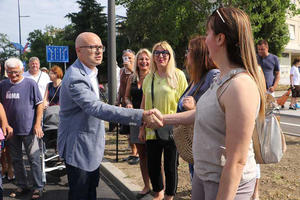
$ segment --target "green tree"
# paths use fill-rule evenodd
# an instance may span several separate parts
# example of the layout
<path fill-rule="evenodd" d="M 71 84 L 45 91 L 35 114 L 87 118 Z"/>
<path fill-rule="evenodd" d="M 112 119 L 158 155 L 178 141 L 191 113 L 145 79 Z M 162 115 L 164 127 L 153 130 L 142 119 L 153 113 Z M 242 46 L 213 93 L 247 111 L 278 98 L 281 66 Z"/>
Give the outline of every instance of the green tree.
<path fill-rule="evenodd" d="M 30 52 L 26 55 L 26 59 L 24 60 L 28 60 L 30 57 L 35 56 L 39 58 L 40 60 L 41 66 L 46 67 L 50 64 L 47 63 L 46 56 L 46 46 L 48 45 L 63 46 L 67 46 L 71 43 L 67 42 L 63 36 L 64 36 L 65 30 L 63 29 L 56 28 L 52 26 L 47 26 L 44 31 L 40 30 L 33 30 L 35 31 L 29 33 L 29 36 L 27 40 L 28 40 L 31 46 L 30 47 Z M 51 63 L 53 64 L 57 64 L 62 66 L 62 64 L 60 63 Z"/>
<path fill-rule="evenodd" d="M 116 2 L 126 7 L 127 11 L 127 19 L 123 21 L 122 25 L 119 30 L 120 34 L 126 36 L 128 40 L 128 47 L 137 50 L 145 47 L 151 49 L 153 45 L 157 42 L 164 40 L 168 41 L 173 48 L 176 54 L 176 60 L 179 66 L 183 65 L 185 50 L 187 48 L 187 44 L 190 37 L 195 34 L 204 34 L 206 19 L 210 11 L 210 9 L 213 5 L 203 0 L 201 5 L 204 9 L 200 12 L 196 9 L 195 5 L 192 1 L 172 0 L 120 0 Z"/>
<path fill-rule="evenodd" d="M 10 40 L 9 40 L 7 35 L 2 33 L 0 33 L 0 63 L 2 63 L 10 57 L 16 57 L 18 52 L 12 45 Z"/>
<path fill-rule="evenodd" d="M 80 0 L 76 1 L 79 5 L 80 11 L 76 13 L 70 13 L 65 16 L 71 20 L 71 26 L 73 30 L 72 34 L 69 33 L 68 40 L 72 39 L 74 41 L 79 34 L 83 32 L 92 32 L 97 34 L 101 39 L 104 46 L 107 46 L 107 16 L 103 11 L 104 7 L 99 3 L 95 0 Z M 97 68 L 101 71 L 98 74 L 100 82 L 107 81 L 107 64 L 106 62 L 107 58 L 107 54 L 104 53 L 103 63 Z"/>
<path fill-rule="evenodd" d="M 287 14 L 291 16 L 299 13 L 299 9 L 296 9 L 296 5 L 289 0 L 256 0 L 252 1 L 246 0 L 216 0 L 215 3 L 210 3 L 206 0 L 192 0 L 188 1 L 176 0 L 118 0 L 117 3 L 126 7 L 127 11 L 127 19 L 123 21 L 120 32 L 127 37 L 129 47 L 136 49 L 143 47 L 150 47 L 156 42 L 163 40 L 168 40 L 175 50 L 179 64 L 183 60 L 184 50 L 191 35 L 196 34 L 204 34 L 205 25 L 207 18 L 213 10 L 221 6 L 231 6 L 240 8 L 248 13 L 251 20 L 254 38 L 256 42 L 261 39 L 265 39 L 269 41 L 270 51 L 275 54 L 279 55 L 283 50 L 285 46 L 289 41 L 289 34 L 287 25 L 285 22 Z"/>
<path fill-rule="evenodd" d="M 269 43 L 269 47 L 271 52 L 279 56 L 283 50 L 285 46 L 289 41 L 289 34 L 288 27 L 286 23 L 286 16 L 293 16 L 299 14 L 299 9 L 296 8 L 296 4 L 289 0 L 255 0 L 251 1 L 247 0 L 219 0 L 213 4 L 216 8 L 222 6 L 231 6 L 239 8 L 245 11 L 249 16 L 251 21 L 255 44 L 261 39 L 266 39 Z M 201 8 L 203 0 L 192 0 L 192 1 L 196 7 Z M 300 2 L 297 0 L 298 4 Z"/>

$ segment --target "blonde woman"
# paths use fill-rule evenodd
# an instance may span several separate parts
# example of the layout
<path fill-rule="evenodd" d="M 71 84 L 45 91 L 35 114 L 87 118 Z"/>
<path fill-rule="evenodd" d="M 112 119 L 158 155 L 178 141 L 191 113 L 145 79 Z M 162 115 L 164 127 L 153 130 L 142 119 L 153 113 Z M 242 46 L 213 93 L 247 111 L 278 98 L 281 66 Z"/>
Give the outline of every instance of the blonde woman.
<path fill-rule="evenodd" d="M 251 140 L 255 122 L 256 119 L 263 120 L 264 116 L 264 108 L 265 82 L 260 74 L 257 62 L 249 17 L 242 10 L 234 8 L 220 8 L 212 13 L 208 20 L 206 41 L 211 59 L 219 66 L 220 74 L 207 92 L 201 97 L 197 103 L 196 111 L 191 110 L 173 115 L 164 115 L 164 124 L 188 124 L 195 121 L 193 145 L 194 173 L 192 187 L 192 200 L 207 200 L 211 199 L 224 200 L 249 200 L 253 193 L 256 180 L 256 164 Z"/>
<path fill-rule="evenodd" d="M 128 78 L 125 96 L 126 108 L 140 108 L 141 103 L 143 95 L 142 87 L 144 79 L 150 70 L 150 66 L 151 52 L 147 49 L 140 49 L 136 55 L 136 58 L 134 64 L 133 70 L 133 74 Z M 136 126 L 130 126 L 130 142 L 136 145 L 140 161 L 140 168 L 142 175 L 144 183 L 144 187 L 142 191 L 136 195 L 138 199 L 139 199 L 150 193 L 150 181 L 148 173 L 147 163 L 146 150 L 146 144 L 138 139 L 139 131 L 140 127 Z M 128 162 L 130 164 L 136 164 L 133 159 Z"/>
<path fill-rule="evenodd" d="M 153 108 L 151 107 L 157 108 L 161 113 L 166 114 L 176 113 L 177 107 L 177 103 L 187 86 L 187 82 L 184 73 L 180 70 L 176 68 L 176 65 L 173 51 L 170 45 L 165 40 L 154 45 L 152 52 L 152 56 L 150 68 L 150 72 L 146 77 L 143 84 L 143 98 L 141 108 L 148 110 Z M 153 129 L 146 129 L 146 133 L 142 127 L 141 129 L 139 138 L 144 142 L 146 139 L 148 166 L 148 170 L 153 190 L 155 194 L 154 200 L 159 200 L 163 199 L 172 200 L 176 192 L 178 179 L 177 175 L 178 155 L 175 144 L 173 140 L 164 141 L 157 138 Z M 162 153 L 164 153 L 164 170 L 166 183 L 164 192 L 163 175 L 161 172 L 161 163 Z M 152 99 L 151 88 L 153 88 L 153 102 Z"/>

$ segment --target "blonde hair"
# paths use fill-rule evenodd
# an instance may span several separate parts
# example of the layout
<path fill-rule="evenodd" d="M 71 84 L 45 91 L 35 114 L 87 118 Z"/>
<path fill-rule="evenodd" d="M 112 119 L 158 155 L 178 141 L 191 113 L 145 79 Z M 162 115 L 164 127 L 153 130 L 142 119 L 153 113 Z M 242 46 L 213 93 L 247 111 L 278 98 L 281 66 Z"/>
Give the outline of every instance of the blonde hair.
<path fill-rule="evenodd" d="M 134 65 L 133 67 L 133 71 L 136 77 L 137 77 L 137 81 L 139 81 L 139 71 L 138 62 L 138 58 L 140 54 L 145 53 L 149 58 L 151 61 L 151 53 L 148 49 L 144 48 L 142 49 L 140 49 L 137 53 L 135 57 Z"/>
<path fill-rule="evenodd" d="M 266 89 L 264 77 L 262 76 L 258 66 L 255 49 L 251 25 L 248 15 L 243 11 L 239 9 L 230 7 L 220 8 L 213 12 L 209 18 L 207 23 L 207 27 L 211 28 L 215 34 L 223 33 L 225 36 L 226 40 L 225 40 L 228 57 L 231 62 L 236 64 L 244 68 L 256 83 L 260 94 L 260 100 L 261 102 L 259 115 L 260 119 L 264 119 L 265 109 L 265 95 Z"/>
<path fill-rule="evenodd" d="M 178 84 L 176 68 L 175 55 L 171 46 L 165 41 L 161 41 L 163 42 L 159 42 L 154 45 L 152 50 L 152 54 L 150 66 L 150 72 L 152 75 L 152 77 L 157 70 L 156 62 L 155 64 L 154 59 L 154 54 L 153 54 L 157 47 L 159 47 L 159 46 L 165 50 L 168 50 L 169 54 L 169 59 L 166 70 L 167 81 L 170 87 L 172 88 L 176 88 Z"/>

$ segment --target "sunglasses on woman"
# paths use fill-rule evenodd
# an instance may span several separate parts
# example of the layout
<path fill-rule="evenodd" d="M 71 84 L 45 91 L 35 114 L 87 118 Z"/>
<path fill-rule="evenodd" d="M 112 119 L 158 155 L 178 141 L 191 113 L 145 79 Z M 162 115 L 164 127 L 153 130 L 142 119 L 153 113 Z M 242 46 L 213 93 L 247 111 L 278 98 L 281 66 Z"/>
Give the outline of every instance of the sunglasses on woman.
<path fill-rule="evenodd" d="M 166 57 L 170 55 L 170 54 L 168 50 L 158 51 L 160 50 L 156 50 L 153 52 L 154 56 L 159 57 L 160 55 L 161 53 L 163 57 Z"/>

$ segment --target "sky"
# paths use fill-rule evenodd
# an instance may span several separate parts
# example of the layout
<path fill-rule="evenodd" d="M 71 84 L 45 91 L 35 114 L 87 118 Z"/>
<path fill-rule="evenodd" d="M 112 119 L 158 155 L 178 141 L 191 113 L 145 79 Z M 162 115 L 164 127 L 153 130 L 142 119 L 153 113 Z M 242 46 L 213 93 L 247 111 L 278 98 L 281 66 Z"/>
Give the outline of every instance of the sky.
<path fill-rule="evenodd" d="M 37 29 L 44 30 L 47 25 L 51 25 L 58 28 L 62 28 L 66 25 L 70 23 L 69 19 L 65 18 L 64 16 L 72 12 L 78 12 L 79 10 L 78 5 L 75 0 L 20 0 L 20 16 L 30 16 L 28 17 L 21 17 L 21 42 L 23 46 L 26 44 L 29 33 Z M 0 0 L 0 33 L 7 34 L 10 41 L 19 43 L 19 33 L 18 10 L 18 0 Z M 125 8 L 120 6 L 116 6 L 116 15 L 126 16 L 126 12 Z M 100 4 L 105 7 L 104 12 L 107 13 L 107 4 L 108 0 L 95 0 Z"/>

